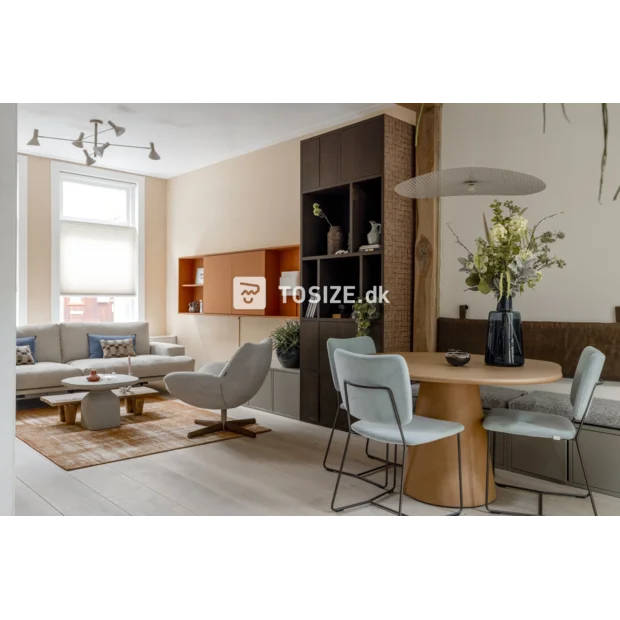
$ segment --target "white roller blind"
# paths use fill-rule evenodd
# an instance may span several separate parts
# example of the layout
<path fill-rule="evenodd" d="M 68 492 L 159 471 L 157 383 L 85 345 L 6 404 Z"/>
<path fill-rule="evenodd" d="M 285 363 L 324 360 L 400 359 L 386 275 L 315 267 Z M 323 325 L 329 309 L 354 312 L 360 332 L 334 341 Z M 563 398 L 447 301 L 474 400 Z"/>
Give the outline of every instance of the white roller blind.
<path fill-rule="evenodd" d="M 64 220 L 60 220 L 59 286 L 61 296 L 136 296 L 137 288 L 136 276 L 137 270 L 137 236 L 135 227 Z"/>

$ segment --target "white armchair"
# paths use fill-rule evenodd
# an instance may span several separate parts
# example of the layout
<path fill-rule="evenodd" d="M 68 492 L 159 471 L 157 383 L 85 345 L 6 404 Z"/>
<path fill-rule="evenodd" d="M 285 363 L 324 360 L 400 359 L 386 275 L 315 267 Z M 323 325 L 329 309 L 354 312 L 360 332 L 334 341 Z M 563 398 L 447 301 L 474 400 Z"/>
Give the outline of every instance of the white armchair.
<path fill-rule="evenodd" d="M 267 339 L 258 344 L 247 343 L 237 350 L 229 362 L 218 362 L 205 365 L 197 372 L 178 372 L 167 375 L 164 380 L 169 392 L 187 404 L 204 409 L 221 409 L 221 422 L 214 423 L 210 420 L 195 420 L 196 424 L 205 427 L 188 433 L 188 439 L 224 430 L 255 438 L 257 434 L 243 427 L 256 423 L 256 419 L 248 419 L 227 421 L 227 409 L 242 406 L 254 397 L 263 384 L 271 366 L 272 352 L 272 339 Z"/>

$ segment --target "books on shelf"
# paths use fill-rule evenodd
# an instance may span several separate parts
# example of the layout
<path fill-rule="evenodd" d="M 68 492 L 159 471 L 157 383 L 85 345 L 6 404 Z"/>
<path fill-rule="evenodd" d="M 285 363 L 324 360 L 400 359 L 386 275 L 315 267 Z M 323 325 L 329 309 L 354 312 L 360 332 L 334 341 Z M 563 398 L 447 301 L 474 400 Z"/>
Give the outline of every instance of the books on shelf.
<path fill-rule="evenodd" d="M 381 245 L 379 244 L 369 244 L 367 245 L 363 245 L 359 247 L 359 252 L 371 252 L 376 251 L 381 249 Z"/>
<path fill-rule="evenodd" d="M 315 318 L 318 305 L 318 302 L 309 301 L 306 311 L 306 318 Z"/>

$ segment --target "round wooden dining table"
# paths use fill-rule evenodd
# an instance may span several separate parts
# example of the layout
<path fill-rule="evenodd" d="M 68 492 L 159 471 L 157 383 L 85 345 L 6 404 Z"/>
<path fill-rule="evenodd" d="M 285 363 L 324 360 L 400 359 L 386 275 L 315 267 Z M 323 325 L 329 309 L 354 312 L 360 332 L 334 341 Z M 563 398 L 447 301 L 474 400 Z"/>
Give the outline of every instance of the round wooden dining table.
<path fill-rule="evenodd" d="M 556 363 L 527 359 L 523 367 L 498 367 L 485 365 L 483 355 L 472 355 L 469 363 L 462 367 L 453 367 L 446 361 L 444 353 L 401 353 L 407 363 L 411 379 L 421 383 L 415 410 L 416 415 L 462 423 L 465 428 L 461 435 L 463 483 L 463 502 L 465 507 L 477 507 L 485 504 L 485 480 L 488 450 L 487 435 L 482 425 L 483 415 L 479 386 L 514 386 L 549 383 L 562 379 L 561 367 Z M 456 443 L 452 437 L 435 442 L 408 448 L 404 472 L 405 478 L 405 493 L 418 501 L 444 507 L 459 507 L 458 463 Z M 496 493 L 492 470 L 489 482 L 489 501 L 494 501 Z"/>

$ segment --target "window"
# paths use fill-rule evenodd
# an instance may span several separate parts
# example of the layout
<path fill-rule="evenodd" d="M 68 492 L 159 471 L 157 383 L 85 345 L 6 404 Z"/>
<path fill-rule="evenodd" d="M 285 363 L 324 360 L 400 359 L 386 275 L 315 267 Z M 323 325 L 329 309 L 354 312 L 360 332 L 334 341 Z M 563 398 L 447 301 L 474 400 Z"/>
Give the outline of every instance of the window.
<path fill-rule="evenodd" d="M 27 297 L 28 277 L 27 262 L 28 212 L 27 189 L 27 157 L 19 154 L 17 166 L 18 173 L 17 186 L 17 267 L 16 281 L 17 283 L 16 298 L 16 319 L 18 325 L 24 325 L 28 323 L 27 314 Z"/>
<path fill-rule="evenodd" d="M 143 318 L 144 278 L 144 247 L 143 178 L 109 171 L 94 171 L 55 162 L 52 169 L 54 198 L 53 269 L 53 296 L 58 320 L 69 322 L 73 321 L 100 322 L 137 320 Z"/>

